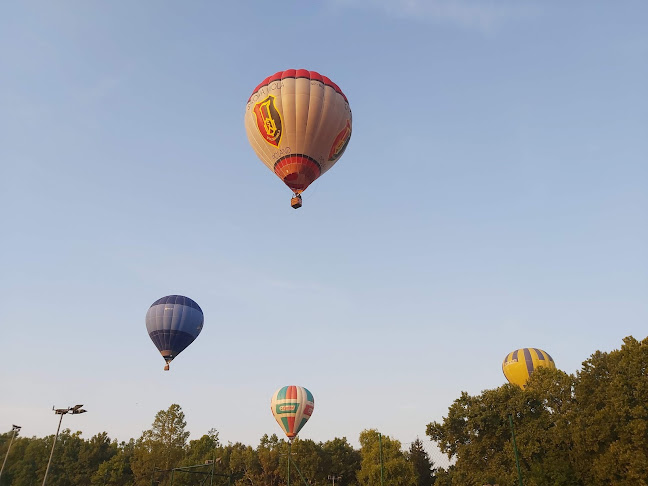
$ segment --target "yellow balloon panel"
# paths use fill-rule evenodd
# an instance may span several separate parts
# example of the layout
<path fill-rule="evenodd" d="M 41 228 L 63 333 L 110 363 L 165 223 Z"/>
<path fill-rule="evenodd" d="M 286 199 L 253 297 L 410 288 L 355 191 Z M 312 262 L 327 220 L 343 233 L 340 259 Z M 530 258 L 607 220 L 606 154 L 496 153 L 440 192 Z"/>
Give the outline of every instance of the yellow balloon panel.
<path fill-rule="evenodd" d="M 249 142 L 262 162 L 296 193 L 300 193 L 335 164 L 345 150 L 351 136 L 352 116 L 348 101 L 338 86 L 328 78 L 313 71 L 299 70 L 287 70 L 266 78 L 254 91 L 247 103 L 245 117 L 245 126 Z"/>
<path fill-rule="evenodd" d="M 504 360 L 502 366 L 503 373 L 509 382 L 519 386 L 523 389 L 526 387 L 526 383 L 533 371 L 541 367 L 556 368 L 554 361 L 549 354 L 542 350 L 535 348 L 521 348 L 508 354 Z"/>

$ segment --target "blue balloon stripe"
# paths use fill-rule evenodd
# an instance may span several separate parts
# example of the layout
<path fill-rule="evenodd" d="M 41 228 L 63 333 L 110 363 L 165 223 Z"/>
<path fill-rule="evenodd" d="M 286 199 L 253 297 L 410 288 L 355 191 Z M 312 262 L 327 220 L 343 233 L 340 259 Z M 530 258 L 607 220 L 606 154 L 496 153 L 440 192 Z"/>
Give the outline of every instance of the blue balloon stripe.
<path fill-rule="evenodd" d="M 531 355 L 531 354 L 528 348 L 523 348 L 523 351 L 525 359 L 527 370 L 529 376 L 533 373 L 534 369 L 533 361 Z"/>

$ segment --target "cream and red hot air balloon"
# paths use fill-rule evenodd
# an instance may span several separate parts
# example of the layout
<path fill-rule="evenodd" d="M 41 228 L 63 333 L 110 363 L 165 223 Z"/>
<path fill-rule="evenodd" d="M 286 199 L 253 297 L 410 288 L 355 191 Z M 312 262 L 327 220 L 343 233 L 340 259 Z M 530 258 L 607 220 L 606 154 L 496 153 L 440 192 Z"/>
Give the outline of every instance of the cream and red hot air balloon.
<path fill-rule="evenodd" d="M 556 368 L 554 361 L 550 355 L 544 351 L 536 348 L 522 348 L 509 353 L 505 358 L 502 364 L 502 369 L 505 376 L 510 383 L 518 386 L 523 389 L 526 387 L 526 383 L 532 373 L 540 367 Z"/>
<path fill-rule="evenodd" d="M 284 386 L 276 391 L 271 400 L 271 410 L 276 420 L 288 438 L 291 442 L 309 419 L 313 413 L 314 407 L 314 398 L 310 391 L 303 387 L 299 386 Z"/>
<path fill-rule="evenodd" d="M 350 139 L 352 128 L 352 116 L 347 98 L 338 86 L 327 77 L 316 72 L 303 69 L 289 69 L 268 77 L 255 88 L 247 103 L 245 117 L 245 127 L 250 144 L 262 162 L 280 178 L 295 194 L 290 203 L 294 209 L 301 207 L 301 193 L 314 181 L 333 166 L 343 154 Z"/>

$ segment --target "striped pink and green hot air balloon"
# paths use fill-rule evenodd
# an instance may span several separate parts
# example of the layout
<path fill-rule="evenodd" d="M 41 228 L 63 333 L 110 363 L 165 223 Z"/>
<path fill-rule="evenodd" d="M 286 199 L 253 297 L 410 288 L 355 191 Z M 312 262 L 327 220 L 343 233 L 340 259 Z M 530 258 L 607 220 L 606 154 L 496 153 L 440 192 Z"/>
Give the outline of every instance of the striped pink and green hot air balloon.
<path fill-rule="evenodd" d="M 284 386 L 275 392 L 271 401 L 271 410 L 278 423 L 285 433 L 288 438 L 292 441 L 296 436 L 312 415 L 314 408 L 314 398 L 310 391 L 303 387 L 299 386 Z"/>

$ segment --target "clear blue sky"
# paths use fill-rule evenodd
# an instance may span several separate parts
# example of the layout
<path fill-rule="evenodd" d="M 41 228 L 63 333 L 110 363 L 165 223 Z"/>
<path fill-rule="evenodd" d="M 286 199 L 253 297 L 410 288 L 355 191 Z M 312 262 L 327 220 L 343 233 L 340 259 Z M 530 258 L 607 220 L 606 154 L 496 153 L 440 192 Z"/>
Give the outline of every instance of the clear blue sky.
<path fill-rule="evenodd" d="M 64 419 L 64 425 L 89 436 L 104 430 L 121 441 L 141 435 L 158 411 L 178 402 L 185 412 L 193 439 L 216 427 L 224 440 L 256 444 L 264 433 L 281 433 L 269 410 L 271 394 L 282 385 L 299 384 L 315 394 L 315 413 L 299 436 L 319 441 L 345 436 L 355 445 L 362 429 L 375 428 L 406 443 L 425 435 L 425 424 L 442 418 L 463 389 L 473 395 L 505 383 L 500 362 L 513 349 L 532 346 L 547 350 L 562 370 L 574 373 L 593 351 L 618 349 L 626 335 L 642 339 L 648 334 L 648 4 L 644 1 L 584 2 L 429 0 L 331 0 L 315 2 L 114 1 L 4 2 L 0 9 L 0 299 L 0 343 L 4 352 L 0 372 L 0 431 L 18 423 L 26 436 L 53 434 L 57 423 L 51 408 L 83 403 L 89 413 Z M 243 127 L 244 106 L 253 88 L 266 76 L 287 68 L 311 68 L 332 78 L 348 96 L 354 116 L 353 136 L 342 160 L 304 193 L 304 207 L 296 212 L 289 207 L 290 191 L 254 156 Z M 157 298 L 177 292 L 198 301 L 206 316 L 203 333 L 166 371 L 143 325 L 147 309 Z"/>

